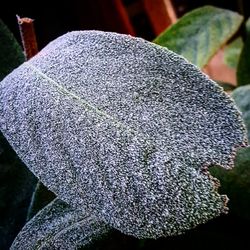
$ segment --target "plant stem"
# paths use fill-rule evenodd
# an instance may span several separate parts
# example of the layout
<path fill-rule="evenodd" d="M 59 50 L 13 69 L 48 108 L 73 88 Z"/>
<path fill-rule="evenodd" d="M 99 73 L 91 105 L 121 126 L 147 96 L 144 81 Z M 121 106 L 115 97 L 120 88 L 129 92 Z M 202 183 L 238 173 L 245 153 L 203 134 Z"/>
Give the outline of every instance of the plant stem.
<path fill-rule="evenodd" d="M 239 13 L 244 16 L 244 5 L 242 0 L 237 0 L 237 4 L 238 10 Z"/>
<path fill-rule="evenodd" d="M 37 55 L 38 50 L 35 32 L 33 23 L 34 21 L 33 19 L 29 18 L 20 18 L 17 14 L 18 25 L 19 23 L 19 28 L 25 55 L 26 59 L 27 60 L 28 60 L 34 56 L 36 53 Z"/>

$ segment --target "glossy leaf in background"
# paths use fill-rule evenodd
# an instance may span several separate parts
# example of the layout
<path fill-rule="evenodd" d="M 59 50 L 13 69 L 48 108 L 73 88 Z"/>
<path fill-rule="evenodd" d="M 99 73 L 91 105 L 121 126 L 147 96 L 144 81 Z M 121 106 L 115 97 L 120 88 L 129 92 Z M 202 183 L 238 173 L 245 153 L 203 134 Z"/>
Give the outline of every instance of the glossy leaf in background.
<path fill-rule="evenodd" d="M 206 170 L 207 166 L 213 163 L 226 168 L 233 168 L 233 158 L 236 148 L 246 145 L 246 135 L 240 115 L 232 100 L 212 81 L 196 67 L 172 51 L 142 39 L 116 33 L 92 31 L 81 31 L 68 33 L 54 40 L 38 54 L 7 76 L 0 85 L 0 123 L 1 129 L 20 156 L 38 178 L 61 199 L 74 207 L 78 208 L 126 234 L 141 238 L 154 238 L 179 234 L 226 212 L 226 197 L 217 193 L 216 182 Z"/>
<path fill-rule="evenodd" d="M 0 131 L 0 249 L 8 249 L 11 243 L 25 222 L 31 197 L 36 181 L 35 177 L 26 167 L 13 150 Z M 24 56 L 21 48 L 13 35 L 3 23 L 0 19 L 0 80 L 18 66 L 24 62 Z"/>
<path fill-rule="evenodd" d="M 242 113 L 242 116 L 248 132 L 248 141 L 250 141 L 250 84 L 245 86 L 239 87 L 235 90 L 233 91 L 232 96 L 237 106 Z"/>
<path fill-rule="evenodd" d="M 242 53 L 241 53 L 237 69 L 237 84 L 240 86 L 250 84 L 250 18 L 249 18 L 246 23 L 246 38 L 243 49 L 242 48 Z"/>
<path fill-rule="evenodd" d="M 224 52 L 224 63 L 228 66 L 232 68 L 237 68 L 237 67 L 239 60 L 240 56 L 243 46 L 243 41 L 241 37 L 239 37 L 233 41 L 225 47 Z"/>
<path fill-rule="evenodd" d="M 217 167 L 211 168 L 210 172 L 214 176 L 220 180 L 221 186 L 219 190 L 224 193 L 224 192 L 228 194 L 229 200 L 228 204 L 230 213 L 250 220 L 250 147 L 242 149 L 238 150 L 235 161 L 235 166 L 232 170 L 228 171 L 222 169 Z"/>
<path fill-rule="evenodd" d="M 223 169 L 215 168 L 211 170 L 211 173 L 219 179 L 221 183 L 221 192 L 227 193 L 230 199 L 229 206 L 231 212 L 245 218 L 250 219 L 250 147 L 238 150 L 235 161 L 235 168 L 230 171 L 224 171 Z M 232 96 L 241 112 L 248 132 L 248 139 L 250 142 L 250 85 L 246 85 L 238 88 L 232 92 Z"/>
<path fill-rule="evenodd" d="M 205 6 L 192 11 L 180 18 L 178 22 L 173 25 L 157 37 L 154 42 L 171 50 L 183 56 L 188 60 L 200 68 L 204 67 L 221 46 L 225 44 L 239 28 L 243 20 L 242 16 L 235 12 L 210 6 Z"/>
<path fill-rule="evenodd" d="M 0 81 L 15 68 L 19 66 L 20 64 L 24 62 L 25 58 L 21 47 L 16 40 L 14 36 L 2 21 L 0 19 L 0 54 L 1 52 L 0 61 Z"/>
<path fill-rule="evenodd" d="M 110 229 L 110 227 L 99 221 L 92 215 L 87 213 L 80 209 L 76 209 L 72 208 L 67 204 L 59 199 L 56 199 L 50 203 L 28 222 L 18 235 L 10 248 L 12 250 L 31 250 L 35 249 L 40 250 L 54 249 L 75 250 L 92 242 L 108 233 Z"/>

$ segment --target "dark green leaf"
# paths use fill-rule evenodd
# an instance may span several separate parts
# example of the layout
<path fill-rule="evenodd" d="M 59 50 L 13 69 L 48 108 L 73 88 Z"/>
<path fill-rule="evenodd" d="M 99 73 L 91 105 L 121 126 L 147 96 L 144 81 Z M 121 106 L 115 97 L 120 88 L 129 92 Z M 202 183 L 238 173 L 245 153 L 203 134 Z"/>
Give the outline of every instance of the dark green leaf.
<path fill-rule="evenodd" d="M 231 11 L 210 6 L 206 6 L 194 10 L 185 15 L 177 22 L 157 37 L 154 42 L 171 50 L 183 56 L 191 62 L 201 68 L 205 66 L 218 49 L 227 42 L 238 29 L 243 20 L 243 17 L 236 13 Z"/>
<path fill-rule="evenodd" d="M 1 53 L 0 60 L 0 81 L 15 68 L 19 66 L 20 64 L 24 62 L 24 55 L 22 50 L 20 46 L 16 40 L 13 35 L 2 21 L 0 19 L 0 55 Z"/>
<path fill-rule="evenodd" d="M 250 147 L 238 150 L 235 161 L 235 168 L 230 171 L 225 171 L 221 168 L 217 168 L 211 169 L 211 173 L 218 178 L 221 182 L 221 192 L 224 192 L 228 194 L 230 200 L 229 207 L 231 211 L 239 216 L 243 216 L 250 219 Z M 250 142 L 250 85 L 246 85 L 238 88 L 232 92 L 232 96 L 241 112 L 248 132 L 248 139 Z"/>
<path fill-rule="evenodd" d="M 218 85 L 220 85 L 223 89 L 225 91 L 233 91 L 236 87 L 233 85 L 232 84 L 220 81 L 216 81 Z"/>
<path fill-rule="evenodd" d="M 250 84 L 250 18 L 249 18 L 246 23 L 246 38 L 244 46 L 242 51 L 240 57 L 237 69 L 237 83 L 239 86 L 244 85 Z"/>
<path fill-rule="evenodd" d="M 210 172 L 214 176 L 220 180 L 221 185 L 220 189 L 220 193 L 225 193 L 229 196 L 229 201 L 228 205 L 230 210 L 229 211 L 237 215 L 245 218 L 250 219 L 250 147 L 238 150 L 235 161 L 235 166 L 232 170 L 228 171 L 218 167 L 211 168 Z"/>
<path fill-rule="evenodd" d="M 86 245 L 106 234 L 110 229 L 110 227 L 105 225 L 103 222 L 99 221 L 93 216 L 89 214 L 85 214 L 82 209 L 74 209 L 64 202 L 59 199 L 55 199 L 29 221 L 18 235 L 10 248 L 13 250 L 31 250 L 35 249 L 39 250 L 56 249 L 73 250 Z"/>
<path fill-rule="evenodd" d="M 36 180 L 34 176 L 26 167 L 17 156 L 0 132 L 0 199 L 0 249 L 8 249 L 12 241 L 24 224 L 25 222 L 30 201 Z"/>
<path fill-rule="evenodd" d="M 247 129 L 248 135 L 248 140 L 250 143 L 250 84 L 245 86 L 239 87 L 237 88 L 233 91 L 232 96 L 235 101 L 237 106 L 240 110 L 242 112 L 242 116 Z"/>
<path fill-rule="evenodd" d="M 237 68 L 237 67 L 239 60 L 240 55 L 243 47 L 243 41 L 241 37 L 239 37 L 225 47 L 224 52 L 224 63 L 228 66 L 232 68 Z"/>
<path fill-rule="evenodd" d="M 30 201 L 36 180 L 34 176 L 26 167 L 17 156 L 16 154 L 0 132 L 0 249 L 7 249 L 25 222 Z M 3 23 L 0 19 L 0 80 L 23 62 L 24 62 L 24 56 L 20 46 L 18 44 L 13 35 Z"/>

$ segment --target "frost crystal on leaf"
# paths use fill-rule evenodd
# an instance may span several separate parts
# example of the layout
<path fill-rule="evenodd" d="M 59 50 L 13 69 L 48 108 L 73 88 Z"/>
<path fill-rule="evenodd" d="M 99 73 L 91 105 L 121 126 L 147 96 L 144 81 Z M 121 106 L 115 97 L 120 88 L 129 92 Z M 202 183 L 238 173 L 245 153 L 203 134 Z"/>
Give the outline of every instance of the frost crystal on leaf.
<path fill-rule="evenodd" d="M 240 115 L 231 99 L 211 80 L 183 58 L 168 50 L 139 38 L 113 33 L 94 31 L 82 31 L 68 33 L 52 42 L 37 55 L 14 71 L 0 83 L 0 128 L 21 158 L 39 179 L 62 200 L 95 216 L 99 219 L 123 232 L 140 238 L 165 236 L 178 234 L 225 212 L 225 196 L 220 196 L 216 190 L 215 180 L 205 170 L 211 164 L 231 168 L 233 163 L 233 156 L 237 147 L 244 146 L 246 142 L 246 136 Z"/>

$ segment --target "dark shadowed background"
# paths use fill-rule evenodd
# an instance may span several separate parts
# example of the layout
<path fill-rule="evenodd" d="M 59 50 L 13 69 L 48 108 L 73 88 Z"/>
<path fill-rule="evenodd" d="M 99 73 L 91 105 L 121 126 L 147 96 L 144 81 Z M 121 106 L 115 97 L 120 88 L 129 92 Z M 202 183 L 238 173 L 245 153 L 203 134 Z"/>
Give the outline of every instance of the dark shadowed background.
<path fill-rule="evenodd" d="M 144 38 L 148 40 L 152 40 L 160 30 L 164 29 L 164 15 L 155 15 L 154 24 L 150 19 L 150 15 L 153 15 L 158 2 L 158 9 L 160 9 L 162 0 L 82 0 L 60 1 L 33 1 L 33 4 L 29 1 L 5 1 L 0 10 L 0 17 L 16 36 L 19 40 L 18 28 L 15 15 L 17 14 L 21 17 L 29 17 L 35 19 L 35 25 L 39 49 L 43 48 L 48 42 L 69 31 L 76 30 L 97 29 L 95 30 L 113 31 L 121 33 L 130 33 Z M 190 10 L 207 4 L 234 10 L 247 15 L 248 17 L 250 11 L 247 7 L 247 0 L 201 0 L 197 1 L 183 0 L 172 0 L 177 16 L 181 16 L 186 12 Z M 148 4 L 154 2 L 153 8 Z M 159 26 L 155 30 L 155 26 Z"/>

